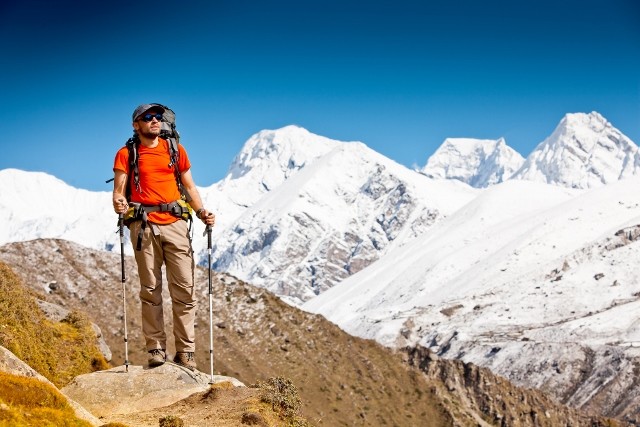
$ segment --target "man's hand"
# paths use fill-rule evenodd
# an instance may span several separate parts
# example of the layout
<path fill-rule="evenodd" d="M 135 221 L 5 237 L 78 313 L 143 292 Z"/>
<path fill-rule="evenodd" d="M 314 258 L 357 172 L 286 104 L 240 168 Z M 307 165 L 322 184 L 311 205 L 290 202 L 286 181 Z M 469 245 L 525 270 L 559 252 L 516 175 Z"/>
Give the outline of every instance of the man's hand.
<path fill-rule="evenodd" d="M 118 214 L 125 214 L 129 207 L 125 195 L 126 191 L 127 177 L 128 176 L 125 172 L 118 170 L 114 170 L 114 187 L 112 195 L 112 200 L 114 211 Z"/>
<path fill-rule="evenodd" d="M 118 196 L 114 195 L 113 200 L 113 205 L 114 211 L 118 214 L 125 214 L 127 211 L 129 207 L 125 197 L 121 196 Z"/>
<path fill-rule="evenodd" d="M 214 226 L 215 224 L 215 214 L 211 212 L 208 212 L 206 209 L 202 208 L 204 209 L 198 211 L 198 218 L 206 225 L 210 226 Z"/>

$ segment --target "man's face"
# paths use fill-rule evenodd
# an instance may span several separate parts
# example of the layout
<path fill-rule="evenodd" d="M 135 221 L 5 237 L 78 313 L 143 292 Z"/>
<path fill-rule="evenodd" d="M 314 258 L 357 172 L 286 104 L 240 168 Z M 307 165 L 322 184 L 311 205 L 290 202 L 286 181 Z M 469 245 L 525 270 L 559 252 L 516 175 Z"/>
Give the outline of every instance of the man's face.
<path fill-rule="evenodd" d="M 136 132 L 140 135 L 149 138 L 154 138 L 160 135 L 161 127 L 161 117 L 162 115 L 158 109 L 151 108 L 141 115 L 133 122 L 133 126 Z"/>

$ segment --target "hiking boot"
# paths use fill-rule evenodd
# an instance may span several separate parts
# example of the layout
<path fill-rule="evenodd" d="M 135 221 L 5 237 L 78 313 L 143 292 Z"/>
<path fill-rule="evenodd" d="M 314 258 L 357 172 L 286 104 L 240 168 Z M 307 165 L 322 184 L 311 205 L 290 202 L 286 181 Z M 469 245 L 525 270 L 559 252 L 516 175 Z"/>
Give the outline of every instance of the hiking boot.
<path fill-rule="evenodd" d="M 150 356 L 148 361 L 149 367 L 156 367 L 161 365 L 165 363 L 166 359 L 166 354 L 165 350 L 159 349 L 154 349 L 149 351 Z"/>
<path fill-rule="evenodd" d="M 174 358 L 174 362 L 179 365 L 191 370 L 196 370 L 196 364 L 194 356 L 194 352 L 177 352 Z"/>

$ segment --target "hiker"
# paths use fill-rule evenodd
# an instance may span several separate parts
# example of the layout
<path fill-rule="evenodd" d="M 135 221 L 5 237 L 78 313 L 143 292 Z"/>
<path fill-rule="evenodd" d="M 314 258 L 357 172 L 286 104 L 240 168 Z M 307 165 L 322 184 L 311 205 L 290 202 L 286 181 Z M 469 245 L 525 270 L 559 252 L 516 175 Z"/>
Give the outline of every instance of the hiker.
<path fill-rule="evenodd" d="M 215 222 L 215 215 L 204 208 L 192 176 L 187 152 L 181 144 L 176 144 L 175 155 L 171 155 L 171 144 L 161 137 L 163 114 L 173 111 L 159 104 L 142 104 L 135 109 L 132 116 L 134 133 L 133 143 L 121 148 L 116 154 L 113 168 L 114 174 L 113 206 L 116 213 L 132 216 L 126 224 L 129 228 L 140 279 L 140 297 L 142 309 L 142 329 L 149 355 L 149 367 L 161 366 L 167 360 L 162 301 L 162 264 L 165 264 L 169 292 L 172 300 L 173 324 L 176 354 L 172 361 L 192 370 L 196 369 L 195 354 L 195 331 L 196 297 L 194 285 L 194 262 L 188 221 L 191 217 L 181 195 L 181 188 L 196 216 L 206 225 L 213 226 Z"/>

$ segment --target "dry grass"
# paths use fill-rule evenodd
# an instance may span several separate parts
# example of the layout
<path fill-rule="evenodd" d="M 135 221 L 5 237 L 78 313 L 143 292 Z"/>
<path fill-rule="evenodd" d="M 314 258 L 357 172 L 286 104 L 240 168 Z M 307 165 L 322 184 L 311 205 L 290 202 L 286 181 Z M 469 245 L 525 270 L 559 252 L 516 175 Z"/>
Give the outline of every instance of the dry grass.
<path fill-rule="evenodd" d="M 0 262 L 0 344 L 11 351 L 19 358 L 59 387 L 66 385 L 77 375 L 107 368 L 108 364 L 96 346 L 96 336 L 87 317 L 79 312 L 71 312 L 62 322 L 52 322 L 47 319 L 38 307 L 34 295 L 28 292 L 23 283 L 6 264 Z"/>
<path fill-rule="evenodd" d="M 271 406 L 271 408 L 281 419 L 286 421 L 291 425 L 303 427 L 309 425 L 300 415 L 300 411 L 302 404 L 296 388 L 290 380 L 282 377 L 275 377 L 263 382 L 259 382 L 257 386 L 261 391 L 261 401 Z"/>
<path fill-rule="evenodd" d="M 34 378 L 22 377 L 0 372 L 0 427 L 49 426 L 88 427 L 92 426 L 88 422 L 78 419 L 59 391 L 50 385 Z"/>

